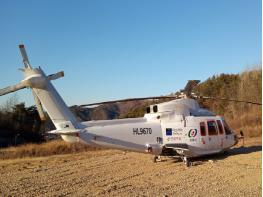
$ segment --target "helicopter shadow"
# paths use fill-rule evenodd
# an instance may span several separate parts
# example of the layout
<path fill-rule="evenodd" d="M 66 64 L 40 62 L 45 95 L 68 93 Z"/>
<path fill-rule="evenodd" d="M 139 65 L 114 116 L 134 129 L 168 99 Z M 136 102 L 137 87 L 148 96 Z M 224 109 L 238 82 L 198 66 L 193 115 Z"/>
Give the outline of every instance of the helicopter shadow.
<path fill-rule="evenodd" d="M 190 159 L 192 164 L 192 166 L 196 166 L 201 165 L 207 162 L 214 162 L 225 159 L 225 158 L 237 155 L 244 154 L 249 154 L 254 152 L 258 152 L 262 151 L 262 146 L 260 145 L 252 145 L 254 146 L 240 147 L 235 147 L 229 150 L 219 153 L 211 155 L 207 155 Z M 174 158 L 174 162 L 177 162 L 181 160 L 177 158 Z"/>
<path fill-rule="evenodd" d="M 242 147 L 235 147 L 223 152 L 217 154 L 200 157 L 200 161 L 206 162 L 204 161 L 210 161 L 214 162 L 225 159 L 225 158 L 237 155 L 244 154 L 250 154 L 250 153 L 262 151 L 262 146 L 260 145 L 252 145 L 254 146 L 249 146 L 245 147 L 241 146 Z M 198 159 L 197 157 L 196 159 Z"/>
<path fill-rule="evenodd" d="M 227 151 L 227 153 L 229 156 L 234 155 L 243 154 L 247 154 L 255 152 L 262 151 L 262 146 L 260 145 L 254 145 L 256 146 L 242 147 L 244 146 L 238 147 L 236 147 L 231 149 Z"/>

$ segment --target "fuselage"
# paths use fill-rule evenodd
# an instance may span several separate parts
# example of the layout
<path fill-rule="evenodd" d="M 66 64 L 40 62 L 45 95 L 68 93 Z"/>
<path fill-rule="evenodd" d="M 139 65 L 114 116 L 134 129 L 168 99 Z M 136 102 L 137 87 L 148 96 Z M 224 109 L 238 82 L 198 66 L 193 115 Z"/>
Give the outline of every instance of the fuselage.
<path fill-rule="evenodd" d="M 66 140 L 80 140 L 85 143 L 95 146 L 101 146 L 111 148 L 141 152 L 145 152 L 157 155 L 167 154 L 167 149 L 170 155 L 175 155 L 175 154 L 192 157 L 216 153 L 228 149 L 236 143 L 235 136 L 222 117 L 213 115 L 205 116 L 195 116 L 191 113 L 181 114 L 176 109 L 176 105 L 181 102 L 176 101 L 175 104 L 172 102 L 166 102 L 175 105 L 175 109 L 169 111 L 165 108 L 164 112 L 159 105 L 159 111 L 150 110 L 148 112 L 144 117 L 140 118 L 109 120 L 105 120 L 82 122 L 84 129 L 80 132 L 78 137 L 75 138 L 71 136 L 61 136 Z M 156 107 L 152 106 L 152 110 Z"/>

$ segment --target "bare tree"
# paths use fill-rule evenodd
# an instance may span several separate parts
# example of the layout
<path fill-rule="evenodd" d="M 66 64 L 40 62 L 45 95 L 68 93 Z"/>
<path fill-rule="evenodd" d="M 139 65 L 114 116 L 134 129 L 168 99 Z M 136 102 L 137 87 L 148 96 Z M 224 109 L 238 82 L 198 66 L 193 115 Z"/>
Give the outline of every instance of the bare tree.
<path fill-rule="evenodd" d="M 14 107 L 19 103 L 19 98 L 17 94 L 16 93 L 12 94 L 1 106 L 0 104 L 0 111 L 3 112 L 12 112 Z"/>

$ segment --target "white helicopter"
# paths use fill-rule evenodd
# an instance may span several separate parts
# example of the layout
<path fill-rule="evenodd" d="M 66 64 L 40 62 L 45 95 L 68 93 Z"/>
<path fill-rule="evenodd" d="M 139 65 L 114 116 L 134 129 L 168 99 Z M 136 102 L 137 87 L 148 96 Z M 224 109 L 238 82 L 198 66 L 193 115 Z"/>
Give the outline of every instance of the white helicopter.
<path fill-rule="evenodd" d="M 57 129 L 49 132 L 49 133 L 61 135 L 62 139 L 68 142 L 82 142 L 91 146 L 100 146 L 110 148 L 140 152 L 154 155 L 154 162 L 160 155 L 169 156 L 180 156 L 186 165 L 190 165 L 189 158 L 218 153 L 224 151 L 235 145 L 238 141 L 237 135 L 230 128 L 225 121 L 223 117 L 214 115 L 213 113 L 200 107 L 195 99 L 189 98 L 189 92 L 182 98 L 175 96 L 157 97 L 137 98 L 82 105 L 82 107 L 92 105 L 96 105 L 134 100 L 151 99 L 161 99 L 165 98 L 174 100 L 149 106 L 144 117 L 123 119 L 80 122 L 76 119 L 50 81 L 64 76 L 64 72 L 60 72 L 50 75 L 46 75 L 41 68 L 32 68 L 30 64 L 25 50 L 24 45 L 18 45 L 23 58 L 24 68 L 20 69 L 24 75 L 24 79 L 19 83 L 0 90 L 0 96 L 25 88 L 31 88 L 41 120 L 45 120 L 45 116 L 42 105 Z M 192 84 L 198 81 L 190 81 L 185 89 L 191 89 Z M 202 97 L 208 99 L 217 99 L 210 97 Z M 262 105 L 259 103 L 248 102 L 253 104 Z M 245 101 L 236 101 L 239 102 L 247 102 Z"/>

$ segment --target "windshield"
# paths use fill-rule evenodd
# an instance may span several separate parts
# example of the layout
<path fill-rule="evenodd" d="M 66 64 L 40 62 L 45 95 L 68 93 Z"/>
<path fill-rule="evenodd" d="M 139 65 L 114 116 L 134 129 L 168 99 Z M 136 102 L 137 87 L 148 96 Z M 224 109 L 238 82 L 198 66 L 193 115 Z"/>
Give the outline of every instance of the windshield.
<path fill-rule="evenodd" d="M 223 120 L 224 130 L 225 128 L 225 134 L 228 135 L 232 133 L 232 131 L 229 126 L 226 122 L 227 121 Z"/>

